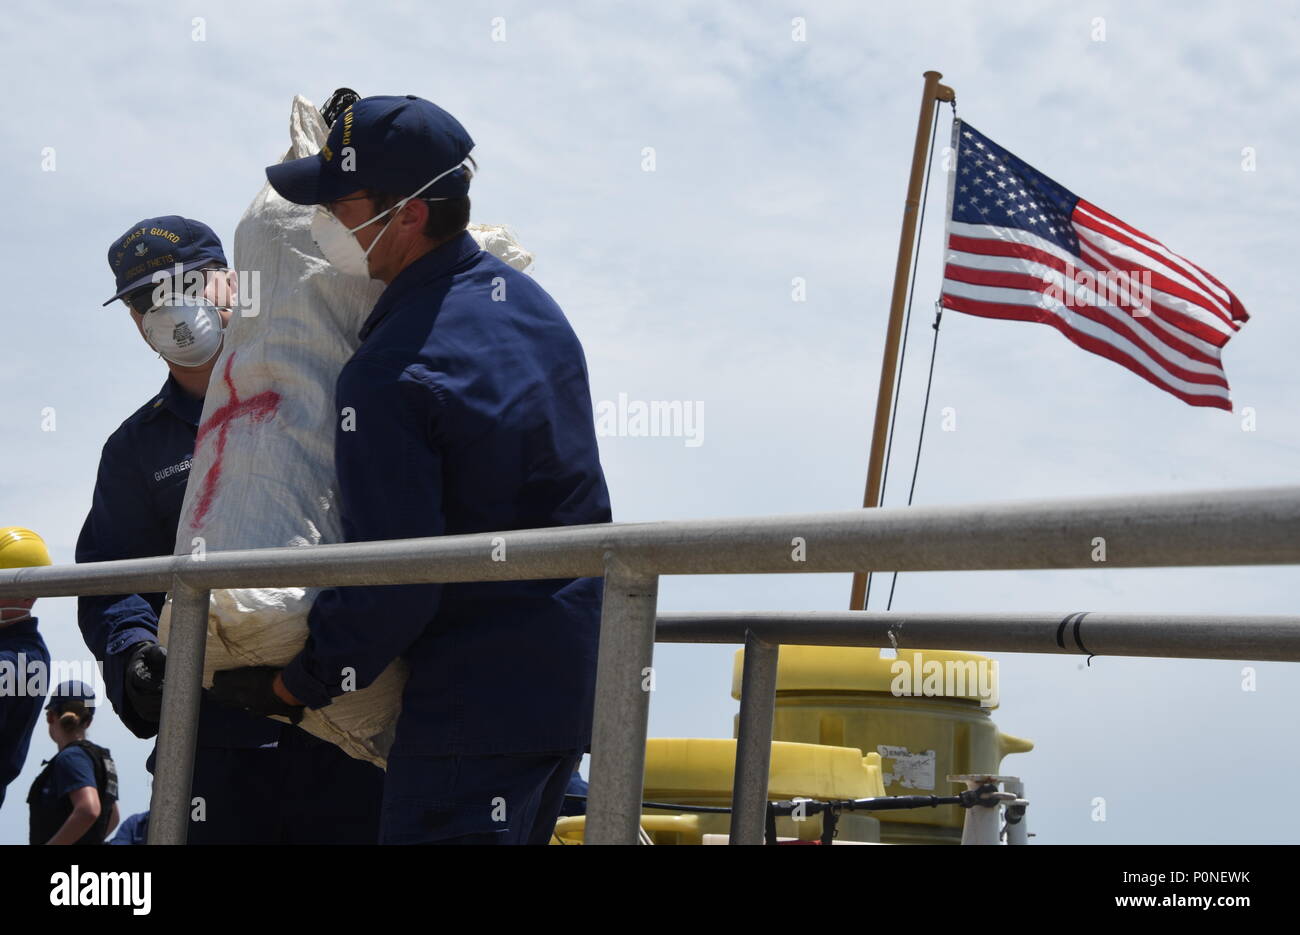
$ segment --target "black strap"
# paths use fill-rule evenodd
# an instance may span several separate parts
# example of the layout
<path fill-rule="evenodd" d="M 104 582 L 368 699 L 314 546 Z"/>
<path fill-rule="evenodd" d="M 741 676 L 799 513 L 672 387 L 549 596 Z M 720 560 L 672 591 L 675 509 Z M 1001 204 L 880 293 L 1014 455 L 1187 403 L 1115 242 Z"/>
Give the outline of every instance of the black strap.
<path fill-rule="evenodd" d="M 111 756 L 111 751 L 83 738 L 68 745 L 80 747 L 88 753 L 92 760 L 101 809 L 99 817 L 86 836 L 94 835 L 96 841 L 102 841 L 106 835 L 113 808 L 118 799 L 118 778 L 114 761 Z"/>
<path fill-rule="evenodd" d="M 822 814 L 822 824 L 821 845 L 829 845 L 833 844 L 839 817 L 839 813 L 838 809 L 832 808 L 827 808 Z"/>

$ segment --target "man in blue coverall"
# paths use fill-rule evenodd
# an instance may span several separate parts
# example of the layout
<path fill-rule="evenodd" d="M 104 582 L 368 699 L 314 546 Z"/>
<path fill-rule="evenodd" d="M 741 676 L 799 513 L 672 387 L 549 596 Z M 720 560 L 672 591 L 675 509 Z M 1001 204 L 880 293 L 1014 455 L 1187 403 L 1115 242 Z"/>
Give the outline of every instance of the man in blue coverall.
<path fill-rule="evenodd" d="M 471 138 L 457 120 L 428 101 L 410 96 L 361 98 L 336 120 L 321 154 L 267 168 L 271 186 L 292 203 L 320 205 L 312 230 L 324 257 L 343 271 L 382 280 L 388 285 L 359 331 L 360 346 L 336 379 L 336 413 L 352 413 L 336 428 L 336 469 L 343 529 L 350 542 L 608 522 L 611 508 L 598 454 L 584 352 L 560 308 L 535 281 L 480 249 L 468 232 Z M 297 704 L 322 707 L 343 692 L 346 672 L 363 688 L 399 655 L 410 665 L 385 783 L 381 836 L 382 843 L 548 843 L 566 786 L 590 738 L 602 580 L 585 578 L 517 582 L 332 588 L 320 592 L 312 608 L 306 648 L 284 669 L 246 669 L 217 674 L 213 694 L 252 710 L 284 714 Z"/>
<path fill-rule="evenodd" d="M 30 614 L 35 599 L 0 599 L 0 807 L 4 802 L 6 788 L 22 771 L 30 746 L 30 742 L 44 703 L 44 695 L 50 672 L 50 654 L 37 628 L 38 619 Z M 0 528 L 0 570 L 52 564 L 44 540 L 32 531 L 19 527 Z"/>
<path fill-rule="evenodd" d="M 108 303 L 122 299 L 146 342 L 165 359 L 170 373 L 160 392 L 115 429 L 103 447 L 92 504 L 76 546 L 76 562 L 95 562 L 172 554 L 203 401 L 231 311 L 236 283 L 214 231 L 200 222 L 171 216 L 142 220 L 114 242 L 107 254 L 118 288 Z M 191 797 L 203 800 L 191 813 L 189 843 L 376 843 L 383 772 L 298 729 L 213 702 L 205 694 L 201 706 Z M 163 593 L 78 597 L 78 621 L 87 645 L 102 664 L 107 693 L 122 722 L 139 738 L 154 737 L 158 729 L 166 651 L 156 641 Z M 156 272 L 172 273 L 178 268 L 182 274 L 198 271 L 189 280 L 153 282 Z"/>

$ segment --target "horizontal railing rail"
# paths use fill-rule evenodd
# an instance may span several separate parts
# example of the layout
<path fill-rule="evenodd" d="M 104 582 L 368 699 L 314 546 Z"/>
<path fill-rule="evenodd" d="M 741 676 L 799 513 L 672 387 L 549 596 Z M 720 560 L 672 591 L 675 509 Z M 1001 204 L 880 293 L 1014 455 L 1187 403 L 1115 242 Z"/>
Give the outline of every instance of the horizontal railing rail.
<path fill-rule="evenodd" d="M 1300 616 L 1264 615 L 1191 615 L 1117 614 L 1100 612 L 1012 613 L 940 613 L 847 611 L 729 612 L 660 612 L 657 617 L 656 641 L 679 643 L 745 643 L 748 634 L 774 644 L 961 650 L 988 652 L 1300 662 Z"/>
<path fill-rule="evenodd" d="M 607 552 L 614 551 L 625 563 L 660 575 L 989 570 L 1292 564 L 1300 560 L 1300 486 L 1245 490 L 1084 499 L 1011 502 L 972 506 L 887 508 L 749 518 L 571 526 L 377 542 L 205 552 L 175 556 L 0 571 L 0 598 L 166 592 L 176 576 L 194 588 L 372 585 L 423 582 L 471 582 L 602 576 Z M 505 546 L 505 561 L 493 556 Z"/>
<path fill-rule="evenodd" d="M 195 552 L 177 556 L 0 571 L 0 599 L 171 591 L 173 607 L 152 806 L 150 843 L 183 843 L 186 837 L 210 589 L 238 587 L 291 587 L 473 582 L 604 576 L 604 592 L 595 704 L 586 840 L 592 843 L 637 843 L 660 575 L 984 570 L 1300 564 L 1300 486 L 1261 489 L 933 507 L 884 508 L 786 516 L 583 526 L 293 548 Z M 733 818 L 733 842 L 760 843 L 779 638 L 770 621 L 748 626 Z M 1281 653 L 1293 638 L 1280 630 L 1258 638 Z M 684 634 L 687 621 L 668 620 L 663 635 Z M 1022 634 L 1044 652 L 1044 628 Z M 896 637 L 916 648 L 915 627 Z M 810 626 L 795 642 L 818 642 Z M 877 641 L 889 626 L 860 637 Z M 881 626 L 863 619 L 852 626 Z"/>

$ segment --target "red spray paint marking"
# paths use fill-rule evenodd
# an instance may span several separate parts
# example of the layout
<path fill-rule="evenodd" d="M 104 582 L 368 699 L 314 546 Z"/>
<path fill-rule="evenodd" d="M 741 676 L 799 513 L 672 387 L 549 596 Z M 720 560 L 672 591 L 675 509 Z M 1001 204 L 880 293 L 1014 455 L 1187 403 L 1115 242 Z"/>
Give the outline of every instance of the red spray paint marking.
<path fill-rule="evenodd" d="M 255 422 L 264 422 L 276 413 L 281 395 L 272 391 L 264 391 L 246 400 L 240 400 L 231 379 L 231 369 L 235 354 L 231 354 L 224 368 L 223 379 L 228 389 L 230 400 L 213 413 L 207 421 L 199 427 L 195 442 L 196 454 L 205 437 L 216 427 L 217 431 L 216 458 L 203 479 L 196 512 L 191 525 L 191 529 L 199 529 L 212 505 L 222 470 L 222 461 L 230 423 L 236 418 L 248 416 Z"/>

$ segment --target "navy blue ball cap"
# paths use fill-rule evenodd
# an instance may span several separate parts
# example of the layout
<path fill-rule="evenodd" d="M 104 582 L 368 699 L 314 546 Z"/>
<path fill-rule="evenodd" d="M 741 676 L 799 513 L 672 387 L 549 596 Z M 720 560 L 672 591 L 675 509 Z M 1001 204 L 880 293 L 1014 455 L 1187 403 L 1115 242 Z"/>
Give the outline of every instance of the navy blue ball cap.
<path fill-rule="evenodd" d="M 352 104 L 335 119 L 326 143 L 318 154 L 268 167 L 265 172 L 272 187 L 288 201 L 305 205 L 328 203 L 363 189 L 405 196 L 416 192 L 433 178 L 463 162 L 474 146 L 471 136 L 451 114 L 429 101 L 413 95 L 365 97 Z M 419 194 L 423 197 L 459 197 L 469 192 L 468 174 L 462 169 L 445 176 Z"/>
<path fill-rule="evenodd" d="M 60 714 L 69 704 L 80 702 L 88 709 L 93 709 L 95 705 L 95 694 L 90 685 L 78 680 L 70 680 L 59 684 L 50 694 L 46 710 L 53 709 Z"/>
<path fill-rule="evenodd" d="M 198 221 L 177 216 L 165 216 L 144 220 L 133 226 L 111 245 L 108 252 L 108 261 L 116 279 L 117 292 L 102 304 L 106 305 L 154 282 L 153 276 L 161 270 L 170 273 L 179 265 L 183 273 L 211 264 L 226 266 L 227 261 L 218 237 L 210 227 Z"/>

